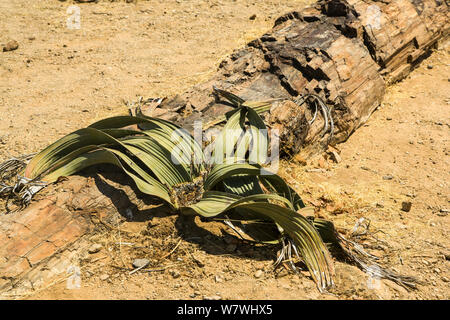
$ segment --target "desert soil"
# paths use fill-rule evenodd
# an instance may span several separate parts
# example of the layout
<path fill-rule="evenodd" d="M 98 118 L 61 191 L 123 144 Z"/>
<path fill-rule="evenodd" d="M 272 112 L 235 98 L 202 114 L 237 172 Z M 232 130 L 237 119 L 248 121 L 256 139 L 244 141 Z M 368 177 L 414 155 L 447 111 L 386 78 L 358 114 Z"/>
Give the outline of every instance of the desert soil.
<path fill-rule="evenodd" d="M 81 288 L 69 289 L 65 280 L 39 291 L 17 298 L 28 299 L 202 299 L 206 298 L 237 299 L 450 299 L 449 183 L 450 69 L 449 46 L 442 45 L 403 81 L 388 88 L 384 101 L 364 126 L 338 147 L 341 159 L 337 164 L 326 157 L 314 158 L 305 165 L 294 158 L 282 162 L 280 173 L 304 198 L 307 203 L 316 207 L 316 215 L 331 219 L 342 231 L 351 230 L 360 218 L 370 221 L 370 235 L 365 241 L 384 263 L 400 273 L 417 277 L 421 282 L 416 290 L 408 291 L 390 281 L 372 279 L 354 266 L 336 260 L 336 287 L 328 294 L 320 294 L 306 272 L 296 275 L 281 269 L 273 271 L 272 264 L 277 250 L 263 246 L 251 246 L 232 238 L 222 224 L 196 221 L 186 227 L 186 222 L 162 210 L 153 210 L 154 215 L 93 236 L 91 242 L 101 244 L 101 250 L 81 260 Z M 210 76 L 225 55 L 268 30 L 279 15 L 306 5 L 308 1 L 283 0 L 271 1 L 226 0 L 140 1 L 134 3 L 102 1 L 78 5 L 81 15 L 81 29 L 67 29 L 69 1 L 46 0 L 34 1 L 17 0 L 0 2 L 0 46 L 16 39 L 19 45 L 16 50 L 0 53 L 0 162 L 11 156 L 36 152 L 63 135 L 101 118 L 127 112 L 126 104 L 144 98 L 165 96 L 180 92 Z M 130 263 L 137 258 L 149 258 L 151 271 L 130 273 Z M 402 211 L 402 202 L 412 202 L 410 212 Z"/>

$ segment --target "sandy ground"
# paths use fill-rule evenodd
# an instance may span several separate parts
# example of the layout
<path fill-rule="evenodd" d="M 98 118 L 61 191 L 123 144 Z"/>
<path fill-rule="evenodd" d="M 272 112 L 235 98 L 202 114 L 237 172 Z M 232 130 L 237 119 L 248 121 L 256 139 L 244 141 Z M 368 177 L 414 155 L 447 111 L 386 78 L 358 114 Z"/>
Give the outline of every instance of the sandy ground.
<path fill-rule="evenodd" d="M 23 298 L 40 299 L 200 299 L 217 296 L 223 299 L 450 299 L 449 189 L 450 64 L 449 49 L 442 46 L 405 80 L 389 88 L 382 104 L 365 125 L 340 146 L 342 162 L 334 163 L 325 159 L 317 159 L 304 166 L 292 159 L 283 163 L 280 172 L 309 204 L 316 206 L 316 214 L 333 220 L 340 228 L 351 229 L 359 218 L 371 219 L 373 254 L 384 257 L 383 261 L 400 273 L 415 276 L 422 281 L 417 290 L 408 291 L 389 281 L 374 281 L 355 267 L 336 261 L 336 287 L 331 294 L 320 294 L 307 274 L 296 275 L 271 268 L 275 252 L 272 248 L 250 246 L 230 239 L 221 225 L 195 222 L 208 231 L 186 230 L 179 219 L 162 211 L 149 221 L 125 223 L 122 229 L 95 236 L 90 240 L 102 244 L 103 249 L 81 261 L 81 289 L 68 289 L 65 281 Z M 126 112 L 125 102 L 135 101 L 139 96 L 155 97 L 173 94 L 205 79 L 213 72 L 223 56 L 269 29 L 276 17 L 290 10 L 302 8 L 306 1 L 249 1 L 245 0 L 199 1 L 140 1 L 133 3 L 101 1 L 93 4 L 81 4 L 81 30 L 71 30 L 66 28 L 67 8 L 72 2 L 15 0 L 0 2 L 0 45 L 14 38 L 19 44 L 18 50 L 0 53 L 0 161 L 11 155 L 35 152 L 61 136 L 101 118 Z M 155 272 L 137 272 L 131 275 L 127 269 L 134 258 L 149 258 Z M 401 211 L 403 200 L 413 203 L 410 212 Z M 133 245 L 114 246 L 117 241 Z"/>

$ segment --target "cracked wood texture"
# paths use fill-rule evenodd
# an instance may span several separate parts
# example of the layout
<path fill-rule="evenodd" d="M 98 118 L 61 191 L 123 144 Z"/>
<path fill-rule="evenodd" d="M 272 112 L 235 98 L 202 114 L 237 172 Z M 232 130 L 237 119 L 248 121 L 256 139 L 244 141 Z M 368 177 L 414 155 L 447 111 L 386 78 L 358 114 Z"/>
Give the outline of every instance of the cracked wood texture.
<path fill-rule="evenodd" d="M 213 86 L 230 91 L 248 100 L 264 100 L 272 98 L 286 98 L 276 103 L 264 117 L 270 129 L 278 129 L 283 153 L 292 154 L 300 153 L 307 157 L 324 150 L 329 143 L 333 145 L 346 140 L 359 126 L 365 122 L 382 100 L 386 85 L 399 80 L 406 76 L 418 62 L 434 48 L 438 40 L 448 34 L 448 6 L 443 0 L 325 0 L 301 11 L 292 12 L 277 19 L 273 29 L 224 60 L 212 79 L 164 102 L 155 109 L 144 111 L 151 115 L 171 120 L 189 129 L 196 120 L 211 121 L 231 110 L 231 107 L 219 101 L 212 93 Z M 101 210 L 111 205 L 112 194 L 104 194 L 88 179 L 81 177 L 71 177 L 64 188 L 54 188 L 59 193 L 45 196 L 24 211 L 0 217 L 2 247 L 0 251 L 0 292 L 15 295 L 42 287 L 57 275 L 65 274 L 68 267 L 85 253 L 89 245 L 88 235 L 95 229 L 92 221 L 79 212 L 97 212 L 106 218 L 117 217 L 117 210 Z M 319 117 L 311 126 L 308 122 L 312 111 L 304 105 L 300 107 L 290 100 L 303 93 L 314 93 L 322 97 L 330 109 L 335 125 L 332 140 L 329 133 L 323 134 L 323 119 Z M 130 204 L 126 202 L 121 209 L 129 208 Z"/>
<path fill-rule="evenodd" d="M 41 194 L 40 198 L 23 211 L 0 216 L 0 240 L 2 244 L 0 251 L 0 299 L 8 297 L 20 297 L 49 284 L 53 278 L 62 276 L 63 280 L 76 270 L 82 260 L 87 258 L 89 248 L 92 244 L 89 237 L 96 232 L 102 232 L 104 224 L 114 226 L 123 221 L 127 211 L 139 211 L 135 206 L 139 201 L 133 189 L 126 185 L 127 181 L 120 174 L 113 178 L 114 182 L 104 180 L 97 175 L 90 177 L 72 176 L 57 184 L 56 188 L 50 187 Z M 139 206 L 144 209 L 145 204 Z"/>
<path fill-rule="evenodd" d="M 158 107 L 143 113 L 152 116 L 157 116 L 174 121 L 186 128 L 191 129 L 194 122 L 201 119 L 205 124 L 232 109 L 217 99 L 212 93 L 213 86 L 230 91 L 248 100 L 264 100 L 272 98 L 286 98 L 284 102 L 275 103 L 265 119 L 268 126 L 279 130 L 282 152 L 290 154 L 302 154 L 305 158 L 323 151 L 329 144 L 334 145 L 344 141 L 365 121 L 381 102 L 386 85 L 404 78 L 421 59 L 435 47 L 438 39 L 448 34 L 448 5 L 442 0 L 386 0 L 382 1 L 338 0 L 325 0 L 301 11 L 292 12 L 277 19 L 274 27 L 270 32 L 251 42 L 243 49 L 235 52 L 220 64 L 215 76 L 207 82 L 196 86 L 184 93 L 165 101 Z M 314 93 L 322 97 L 330 109 L 335 125 L 333 135 L 323 133 L 324 121 L 320 118 L 310 126 L 306 119 L 311 119 L 311 111 L 304 105 L 300 107 L 288 101 L 304 93 Z"/>

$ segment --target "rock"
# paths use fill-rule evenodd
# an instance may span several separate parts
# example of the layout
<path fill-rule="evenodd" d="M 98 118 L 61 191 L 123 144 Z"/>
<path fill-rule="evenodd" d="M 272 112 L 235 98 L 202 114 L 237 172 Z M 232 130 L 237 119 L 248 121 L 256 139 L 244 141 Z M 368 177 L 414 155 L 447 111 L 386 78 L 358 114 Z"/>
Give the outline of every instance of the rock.
<path fill-rule="evenodd" d="M 9 41 L 3 48 L 3 52 L 12 51 L 18 49 L 19 45 L 17 41 L 13 40 Z"/>
<path fill-rule="evenodd" d="M 249 17 L 250 20 L 255 20 L 257 16 L 258 15 L 254 14 Z"/>
<path fill-rule="evenodd" d="M 170 272 L 171 276 L 175 279 L 179 278 L 181 276 L 179 272 L 175 270 L 174 270 Z"/>
<path fill-rule="evenodd" d="M 224 282 L 223 281 L 223 280 L 220 276 L 216 275 L 215 278 L 215 282 L 220 283 Z"/>
<path fill-rule="evenodd" d="M 203 268 L 205 266 L 204 262 L 194 257 L 193 258 L 198 267 Z"/>
<path fill-rule="evenodd" d="M 108 279 L 109 279 L 109 275 L 107 274 L 103 274 L 99 277 L 100 279 L 100 280 L 104 281 Z"/>
<path fill-rule="evenodd" d="M 429 64 L 428 63 L 427 68 L 431 70 L 432 68 L 433 70 L 433 65 Z"/>
<path fill-rule="evenodd" d="M 320 157 L 317 161 L 317 166 L 322 169 L 326 169 L 325 170 L 329 168 L 329 164 L 328 163 L 324 157 Z"/>
<path fill-rule="evenodd" d="M 255 272 L 254 277 L 258 279 L 262 277 L 264 273 L 263 272 L 262 270 L 259 270 Z"/>
<path fill-rule="evenodd" d="M 233 276 L 229 275 L 225 275 L 224 278 L 225 281 L 229 281 L 233 280 Z"/>
<path fill-rule="evenodd" d="M 277 279 L 280 278 L 284 277 L 289 275 L 289 274 L 288 270 L 284 269 L 282 270 L 275 275 L 275 276 Z"/>
<path fill-rule="evenodd" d="M 406 201 L 404 201 L 402 202 L 402 206 L 401 210 L 405 212 L 409 212 L 410 211 L 412 206 L 412 202 Z"/>
<path fill-rule="evenodd" d="M 222 297 L 218 295 L 214 295 L 212 296 L 204 296 L 203 299 L 206 300 L 222 300 Z"/>
<path fill-rule="evenodd" d="M 7 143 L 7 135 L 3 135 L 5 136 L 0 136 L 0 145 L 6 145 Z"/>
<path fill-rule="evenodd" d="M 94 244 L 88 248 L 88 253 L 93 254 L 97 253 L 98 252 L 102 249 L 102 245 L 97 243 L 95 244 Z"/>
<path fill-rule="evenodd" d="M 132 264 L 134 268 L 143 268 L 147 266 L 150 262 L 148 259 L 143 258 L 141 259 L 135 259 Z"/>
<path fill-rule="evenodd" d="M 394 177 L 392 175 L 388 174 L 388 175 L 383 176 L 383 180 L 392 180 Z"/>
<path fill-rule="evenodd" d="M 339 154 L 335 151 L 331 151 L 330 155 L 330 159 L 336 163 L 340 163 L 342 160 L 342 159 Z"/>

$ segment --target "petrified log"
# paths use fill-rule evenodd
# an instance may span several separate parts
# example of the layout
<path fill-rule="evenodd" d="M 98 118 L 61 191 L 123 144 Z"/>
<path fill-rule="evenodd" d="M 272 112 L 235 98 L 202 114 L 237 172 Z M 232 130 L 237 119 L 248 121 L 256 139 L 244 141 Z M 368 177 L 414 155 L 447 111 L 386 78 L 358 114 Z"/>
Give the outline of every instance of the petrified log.
<path fill-rule="evenodd" d="M 311 7 L 284 15 L 276 20 L 274 28 L 260 38 L 251 42 L 244 48 L 234 53 L 221 63 L 215 76 L 210 80 L 194 87 L 188 91 L 164 102 L 157 108 L 148 113 L 172 120 L 187 128 L 200 119 L 207 123 L 230 110 L 229 106 L 221 102 L 212 93 L 213 86 L 230 91 L 247 100 L 263 100 L 273 98 L 286 98 L 282 102 L 274 103 L 272 110 L 265 116 L 269 128 L 278 128 L 284 152 L 292 154 L 303 153 L 305 157 L 321 152 L 328 145 L 343 142 L 366 120 L 379 104 L 384 94 L 386 84 L 400 80 L 408 74 L 417 62 L 434 48 L 439 38 L 448 34 L 448 6 L 444 1 L 426 0 L 389 0 L 381 1 L 339 0 L 321 0 Z M 311 112 L 306 105 L 295 107 L 290 100 L 306 93 L 315 93 L 325 101 L 331 112 L 334 128 L 323 134 L 324 118 L 309 125 L 305 118 L 311 119 Z"/>
<path fill-rule="evenodd" d="M 175 121 L 187 128 L 191 127 L 195 120 L 202 120 L 207 123 L 226 113 L 232 108 L 212 94 L 212 86 L 231 91 L 247 100 L 266 100 L 272 98 L 285 98 L 274 104 L 265 117 L 270 128 L 279 130 L 284 152 L 293 154 L 301 152 L 306 156 L 322 151 L 329 144 L 335 144 L 346 140 L 360 125 L 364 123 L 379 104 L 384 94 L 385 86 L 406 76 L 418 62 L 434 48 L 438 40 L 448 34 L 448 5 L 442 0 L 321 0 L 311 7 L 287 14 L 277 19 L 274 28 L 260 38 L 249 43 L 244 49 L 237 51 L 221 63 L 216 75 L 212 79 L 162 103 L 149 111 L 149 115 L 155 115 Z M 112 208 L 111 195 L 99 192 L 97 186 L 85 178 L 77 182 L 76 178 L 71 178 L 62 184 L 67 193 L 44 195 L 39 200 L 24 211 L 0 217 L 0 237 L 2 241 L 0 252 L 0 293 L 25 290 L 42 286 L 57 274 L 65 273 L 72 260 L 76 260 L 89 244 L 87 237 L 94 227 L 90 220 L 79 212 L 96 212 L 106 218 L 117 217 L 117 210 L 104 209 Z M 293 102 L 293 98 L 306 93 L 314 93 L 321 97 L 331 111 L 334 126 L 325 131 L 323 118 L 310 124 L 309 120 L 314 112 L 304 104 L 300 106 Z"/>
<path fill-rule="evenodd" d="M 0 216 L 0 238 L 2 245 L 0 249 L 0 299 L 7 297 L 20 297 L 48 284 L 57 276 L 64 279 L 79 267 L 80 261 L 85 258 L 91 245 L 89 238 L 93 233 L 116 226 L 133 214 L 140 210 L 151 208 L 151 204 L 141 203 L 133 189 L 127 185 L 123 175 L 111 173 L 106 179 L 98 175 L 91 177 L 72 176 L 57 184 L 57 188 L 48 188 L 41 194 L 37 196 L 40 198 L 23 211 Z M 136 208 L 136 203 L 140 203 L 140 209 Z"/>

